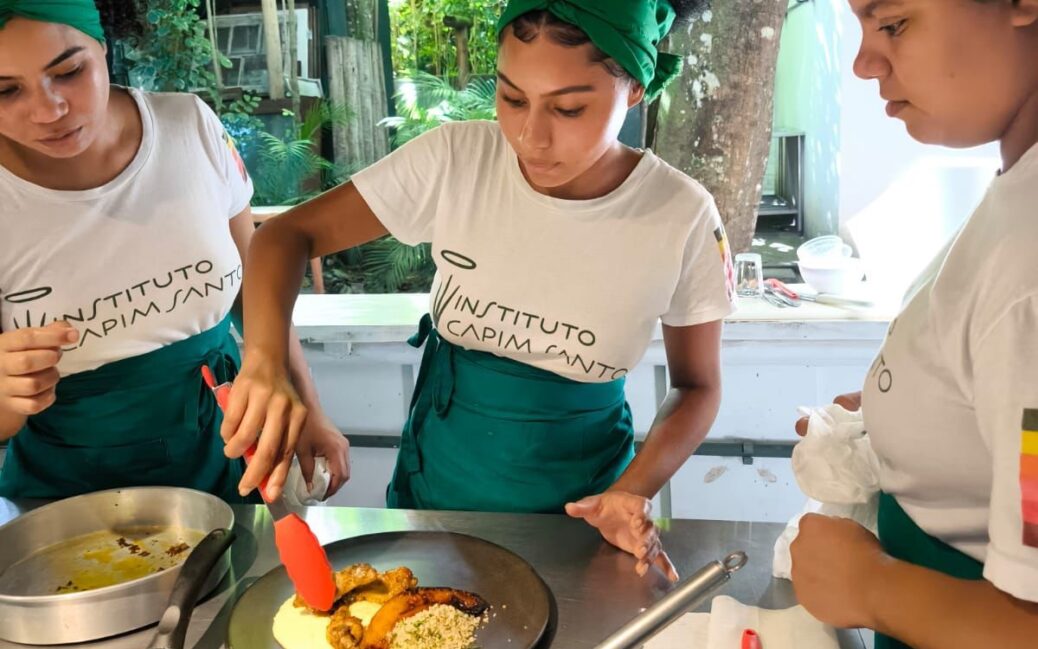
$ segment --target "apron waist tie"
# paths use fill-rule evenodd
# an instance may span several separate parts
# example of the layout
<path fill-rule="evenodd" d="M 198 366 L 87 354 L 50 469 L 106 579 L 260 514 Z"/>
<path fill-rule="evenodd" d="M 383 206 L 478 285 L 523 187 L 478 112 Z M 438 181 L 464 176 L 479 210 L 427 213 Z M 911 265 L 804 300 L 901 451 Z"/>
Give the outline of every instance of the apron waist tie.
<path fill-rule="evenodd" d="M 419 330 L 407 341 L 410 346 L 417 348 L 425 347 L 421 364 L 409 410 L 409 422 L 402 434 L 400 458 L 404 473 L 401 477 L 406 481 L 409 476 L 422 470 L 422 459 L 418 445 L 419 427 L 431 408 L 440 418 L 447 417 L 452 401 L 454 392 L 454 347 L 442 339 L 433 326 L 430 314 L 425 314 L 420 321 Z"/>

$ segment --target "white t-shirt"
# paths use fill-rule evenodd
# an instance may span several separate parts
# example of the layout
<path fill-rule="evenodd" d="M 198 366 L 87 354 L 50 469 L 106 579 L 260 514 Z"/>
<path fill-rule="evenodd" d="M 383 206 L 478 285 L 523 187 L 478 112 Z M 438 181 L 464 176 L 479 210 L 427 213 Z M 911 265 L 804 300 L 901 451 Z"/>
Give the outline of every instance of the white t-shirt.
<path fill-rule="evenodd" d="M 583 201 L 560 200 L 537 193 L 524 178 L 515 154 L 495 122 L 470 122 L 445 125 L 419 138 L 353 178 L 354 183 L 380 221 L 403 243 L 431 242 L 438 271 L 429 307 L 440 335 L 456 345 L 516 360 L 582 382 L 605 382 L 624 376 L 643 356 L 659 320 L 670 326 L 689 326 L 722 319 L 732 312 L 731 262 L 721 222 L 711 196 L 700 185 L 647 151 L 625 182 L 605 197 Z"/>
<path fill-rule="evenodd" d="M 866 379 L 862 410 L 873 445 L 880 458 L 882 488 L 895 497 L 919 527 L 985 564 L 984 578 L 1017 598 L 1038 602 L 1038 431 L 1038 413 L 1038 145 L 1009 171 L 994 181 L 981 205 L 942 255 L 922 274 L 899 317 L 892 323 L 882 350 Z"/>
<path fill-rule="evenodd" d="M 245 210 L 252 196 L 252 184 L 232 142 L 214 113 L 193 94 L 151 94 L 130 90 L 143 118 L 143 138 L 137 155 L 117 178 L 101 187 L 84 191 L 55 191 L 29 183 L 0 166 L 0 326 L 5 331 L 66 319 L 80 331 L 80 341 L 67 349 L 58 367 L 62 376 L 90 370 L 111 362 L 147 353 L 210 329 L 226 317 L 240 288 L 241 260 L 229 228 L 229 219 Z"/>

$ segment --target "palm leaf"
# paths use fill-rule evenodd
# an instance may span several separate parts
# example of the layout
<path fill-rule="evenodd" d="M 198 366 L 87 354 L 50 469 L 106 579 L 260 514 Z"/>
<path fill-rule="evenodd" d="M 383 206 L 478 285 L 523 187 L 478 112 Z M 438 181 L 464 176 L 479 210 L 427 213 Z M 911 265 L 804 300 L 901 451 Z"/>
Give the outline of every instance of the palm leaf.
<path fill-rule="evenodd" d="M 321 130 L 328 129 L 333 126 L 346 124 L 355 117 L 354 111 L 347 106 L 324 100 L 320 100 L 306 115 L 299 127 L 297 139 L 308 140 L 313 140 Z"/>
<path fill-rule="evenodd" d="M 421 134 L 447 122 L 475 120 L 496 120 L 496 79 L 477 78 L 471 81 L 465 89 L 458 91 L 445 80 L 430 74 L 419 72 L 408 78 L 401 79 L 395 98 L 398 116 L 381 121 L 384 126 L 394 129 L 393 143 L 398 147 Z"/>
<path fill-rule="evenodd" d="M 412 281 L 431 278 L 435 271 L 429 245 L 408 246 L 392 237 L 386 237 L 365 246 L 362 251 L 362 264 L 367 278 L 368 290 L 387 292 L 396 292 L 405 284 Z"/>
<path fill-rule="evenodd" d="M 428 109 L 435 107 L 445 102 L 452 103 L 457 100 L 459 93 L 452 85 L 442 78 L 424 72 L 420 72 L 405 81 L 410 83 L 414 88 L 418 106 Z"/>

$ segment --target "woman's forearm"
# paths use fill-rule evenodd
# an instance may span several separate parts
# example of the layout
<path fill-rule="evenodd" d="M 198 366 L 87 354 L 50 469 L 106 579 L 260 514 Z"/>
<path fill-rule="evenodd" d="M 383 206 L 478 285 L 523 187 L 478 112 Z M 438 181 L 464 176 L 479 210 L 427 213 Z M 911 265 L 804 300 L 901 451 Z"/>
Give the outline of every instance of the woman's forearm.
<path fill-rule="evenodd" d="M 294 327 L 289 328 L 289 345 L 288 368 L 294 386 L 301 399 L 311 413 L 321 411 L 319 396 L 309 366 L 306 361 L 303 348 Z"/>
<path fill-rule="evenodd" d="M 288 350 L 288 369 L 294 387 L 300 398 L 311 412 L 317 412 L 321 410 L 319 396 L 303 351 L 302 345 L 294 326 L 290 326 L 287 340 Z M 240 294 L 232 309 L 239 332 L 244 330 L 244 308 Z"/>
<path fill-rule="evenodd" d="M 246 274 L 243 281 L 245 331 L 244 335 L 246 354 L 258 353 L 275 362 L 288 366 L 292 312 L 310 255 L 310 241 L 287 222 L 274 219 L 259 229 L 253 237 L 249 248 Z"/>
<path fill-rule="evenodd" d="M 877 631 L 896 638 L 917 649 L 972 649 L 980 647 L 1018 648 L 1033 646 L 1038 635 L 1038 604 L 1019 600 L 999 590 L 986 580 L 961 580 L 905 562 L 889 559 L 880 570 L 875 572 L 870 584 L 861 584 L 868 592 L 874 627 Z"/>
<path fill-rule="evenodd" d="M 652 499 L 694 452 L 706 437 L 716 417 L 720 404 L 721 392 L 720 387 L 705 387 L 672 388 L 662 404 L 644 445 L 631 464 L 618 481 L 614 484 L 613 489 L 630 492 Z"/>

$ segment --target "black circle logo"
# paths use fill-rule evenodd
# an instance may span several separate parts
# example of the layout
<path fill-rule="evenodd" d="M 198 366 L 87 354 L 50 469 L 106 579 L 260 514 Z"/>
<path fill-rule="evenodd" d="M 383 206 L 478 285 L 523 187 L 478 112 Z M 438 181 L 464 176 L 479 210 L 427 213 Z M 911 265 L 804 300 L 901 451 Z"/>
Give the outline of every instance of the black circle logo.
<path fill-rule="evenodd" d="M 453 265 L 464 270 L 473 270 L 477 268 L 476 262 L 470 258 L 460 253 L 454 251 L 443 249 L 440 254 L 444 260 Z"/>
<path fill-rule="evenodd" d="M 51 294 L 53 289 L 50 287 L 43 287 L 11 294 L 3 298 L 9 303 L 18 304 L 31 302 L 46 297 Z"/>

